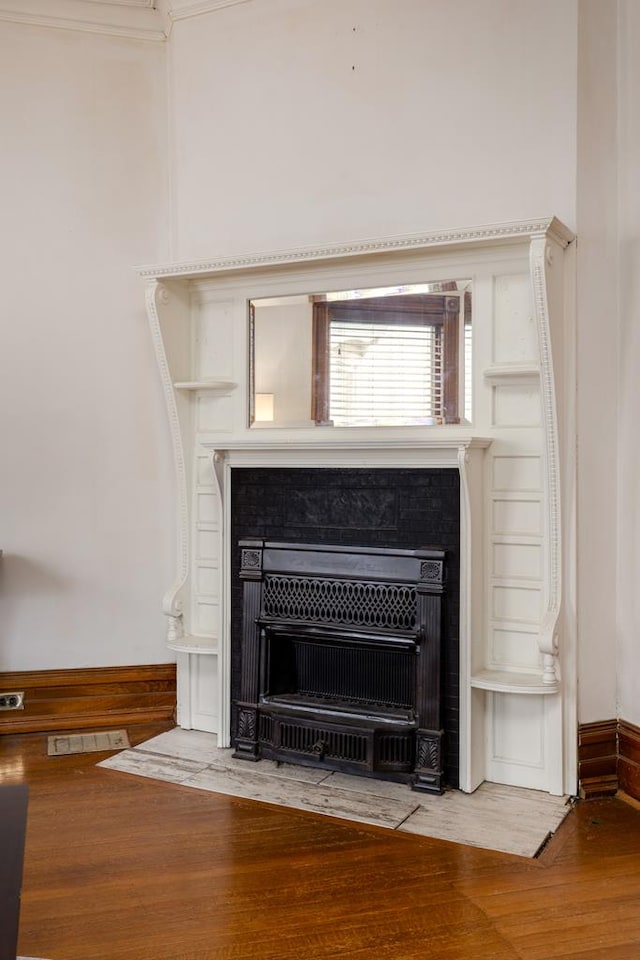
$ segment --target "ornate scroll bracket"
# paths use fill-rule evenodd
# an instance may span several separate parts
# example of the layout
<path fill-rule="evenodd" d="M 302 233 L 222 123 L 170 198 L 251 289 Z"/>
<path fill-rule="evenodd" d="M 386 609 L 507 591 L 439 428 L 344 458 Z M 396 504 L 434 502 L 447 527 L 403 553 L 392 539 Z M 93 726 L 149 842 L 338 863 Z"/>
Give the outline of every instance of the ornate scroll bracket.
<path fill-rule="evenodd" d="M 145 299 L 146 309 L 157 363 L 163 388 L 170 429 L 177 489 L 176 534 L 176 578 L 163 597 L 163 611 L 169 619 L 167 640 L 170 645 L 184 635 L 183 617 L 184 596 L 189 570 L 188 496 L 186 471 L 181 428 L 175 392 L 163 340 L 160 316 L 163 308 L 168 308 L 171 300 L 169 292 L 163 284 L 153 279 L 146 283 Z"/>
<path fill-rule="evenodd" d="M 558 422 L 547 289 L 547 272 L 553 264 L 553 250 L 547 238 L 532 238 L 530 249 L 530 261 L 534 308 L 537 328 L 540 357 L 541 396 L 545 442 L 544 458 L 546 495 L 545 537 L 546 541 L 547 589 L 546 611 L 541 623 L 538 644 L 543 657 L 543 682 L 547 684 L 557 684 L 557 672 L 556 667 L 558 652 L 557 630 L 562 600 L 561 563 L 560 459 L 559 454 Z"/>

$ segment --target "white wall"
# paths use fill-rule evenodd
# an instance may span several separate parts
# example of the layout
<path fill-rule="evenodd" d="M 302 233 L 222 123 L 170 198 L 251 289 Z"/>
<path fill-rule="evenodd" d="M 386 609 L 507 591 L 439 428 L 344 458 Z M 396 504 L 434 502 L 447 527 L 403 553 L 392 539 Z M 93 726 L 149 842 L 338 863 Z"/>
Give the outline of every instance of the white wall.
<path fill-rule="evenodd" d="M 579 721 L 586 722 L 608 719 L 617 716 L 616 688 L 617 522 L 618 376 L 618 227 L 617 68 L 617 0 L 581 0 L 579 23 L 577 230 L 577 417 L 578 439 L 577 480 L 578 510 L 578 613 Z"/>
<path fill-rule="evenodd" d="M 618 661 L 619 716 L 630 722 L 640 726 L 640 542 L 640 447 L 639 443 L 640 387 L 640 183 L 638 173 L 640 169 L 640 65 L 637 54 L 640 44 L 640 5 L 634 0 L 620 0 L 620 164 L 619 168 L 620 230 L 620 324 L 619 375 L 619 454 Z"/>
<path fill-rule="evenodd" d="M 0 354 L 1 520 L 0 671 L 162 662 L 169 659 L 159 601 L 171 575 L 172 543 L 166 515 L 172 508 L 173 483 L 166 419 L 145 316 L 143 289 L 131 266 L 166 256 L 166 171 L 165 46 L 6 23 L 0 24 L 0 210 L 1 291 Z"/>
<path fill-rule="evenodd" d="M 587 163 L 592 145 L 585 135 L 577 157 L 578 83 L 578 11 L 584 0 L 399 0 L 254 0 L 175 24 L 170 41 L 170 107 L 173 129 L 173 256 L 179 260 L 487 223 L 554 214 L 575 230 L 578 216 L 577 162 Z M 600 322 L 599 300 L 589 308 L 589 297 L 600 280 L 593 261 L 601 251 L 595 248 L 583 264 L 588 280 L 582 302 L 588 313 L 579 347 L 582 394 L 578 420 L 584 439 L 578 525 L 587 549 L 602 547 L 606 562 L 599 563 L 597 549 L 588 553 L 580 574 L 580 628 L 585 627 L 586 639 L 581 656 L 580 720 L 615 716 L 615 589 L 603 599 L 602 582 L 611 589 L 615 564 L 615 473 L 598 460 L 590 419 L 594 410 L 599 425 L 605 417 L 600 399 L 591 388 L 602 345 L 592 337 Z M 609 215 L 610 191 L 600 196 L 600 168 L 608 159 L 597 155 L 582 185 L 582 220 L 593 238 L 601 228 L 603 205 Z M 607 376 L 615 381 L 615 350 L 606 354 Z M 605 445 L 615 463 L 615 431 L 607 431 Z M 599 193 L 588 205 L 584 199 L 597 180 Z M 591 83 L 601 62 L 589 66 Z"/>
<path fill-rule="evenodd" d="M 170 44 L 174 146 L 174 257 L 184 259 L 447 228 L 554 214 L 575 227 L 576 0 L 363 0 L 254 0 L 174 24 Z"/>
<path fill-rule="evenodd" d="M 622 715 L 640 724 L 634 664 L 638 662 L 638 459 L 634 418 L 638 405 L 638 252 L 640 135 L 635 112 L 640 83 L 631 53 L 640 38 L 636 0 L 293 0 L 255 0 L 175 23 L 168 46 L 1 23 L 0 83 L 3 292 L 0 381 L 2 561 L 0 670 L 162 661 L 167 658 L 159 599 L 171 578 L 172 545 L 165 516 L 174 509 L 168 432 L 134 263 L 230 254 L 556 214 L 580 234 L 578 322 L 580 720 L 614 716 L 618 688 Z M 616 285 L 618 159 L 610 152 L 615 133 L 616 18 L 620 9 L 623 50 L 620 177 L 623 247 L 620 332 L 611 318 Z M 169 57 L 172 142 L 165 143 L 165 56 Z M 172 167 L 170 230 L 166 218 L 167 159 Z M 604 379 L 611 411 L 591 385 Z M 616 609 L 618 613 L 619 687 L 615 679 Z M 619 489 L 609 466 L 619 454 Z"/>

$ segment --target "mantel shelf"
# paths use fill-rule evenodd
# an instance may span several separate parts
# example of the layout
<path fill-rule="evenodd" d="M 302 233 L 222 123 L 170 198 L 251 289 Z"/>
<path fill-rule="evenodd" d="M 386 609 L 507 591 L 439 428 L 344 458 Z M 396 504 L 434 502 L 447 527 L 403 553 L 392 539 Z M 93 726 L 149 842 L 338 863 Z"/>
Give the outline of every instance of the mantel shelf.
<path fill-rule="evenodd" d="M 221 393 L 229 393 L 237 387 L 237 383 L 229 381 L 219 380 L 197 380 L 195 381 L 182 381 L 174 383 L 174 388 L 179 390 L 188 391 L 209 391 Z"/>
<path fill-rule="evenodd" d="M 471 677 L 471 684 L 473 688 L 486 690 L 492 692 L 532 695 L 549 695 L 559 693 L 559 682 L 551 683 L 543 682 L 541 675 L 509 671 L 485 669 Z"/>
<path fill-rule="evenodd" d="M 526 364 L 500 364 L 485 368 L 483 375 L 485 380 L 490 383 L 533 383 L 538 381 L 540 377 L 540 371 L 538 366 Z"/>
<path fill-rule="evenodd" d="M 331 436 L 323 436 L 317 433 L 311 437 L 306 436 L 286 439 L 279 437 L 264 441 L 262 431 L 260 439 L 243 439 L 225 438 L 219 442 L 212 442 L 208 438 L 202 441 L 202 445 L 206 447 L 212 446 L 221 451 L 271 451 L 340 450 L 346 448 L 350 450 L 409 450 L 456 451 L 460 449 L 483 449 L 491 446 L 492 438 L 477 436 L 451 429 L 437 427 L 432 429 L 442 432 L 432 434 L 416 433 L 399 436 L 386 433 L 380 434 L 384 428 L 376 428 L 381 432 L 367 437 L 350 433 L 350 428 L 345 428 L 343 433 L 333 432 Z"/>
<path fill-rule="evenodd" d="M 182 654 L 188 653 L 192 654 L 211 655 L 217 655 L 219 646 L 217 638 L 205 636 L 186 635 L 167 642 L 168 648 Z"/>

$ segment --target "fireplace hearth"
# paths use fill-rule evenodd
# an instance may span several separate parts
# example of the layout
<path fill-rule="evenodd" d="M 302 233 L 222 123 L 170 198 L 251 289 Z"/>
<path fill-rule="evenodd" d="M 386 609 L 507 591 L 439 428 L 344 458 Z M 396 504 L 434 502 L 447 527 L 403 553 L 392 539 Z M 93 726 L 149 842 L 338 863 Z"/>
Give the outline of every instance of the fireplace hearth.
<path fill-rule="evenodd" d="M 237 703 L 236 757 L 249 760 L 272 759 L 409 782 L 414 789 L 440 794 L 443 788 L 440 660 L 445 553 L 441 550 L 406 550 L 245 540 L 240 542 L 243 601 L 241 697 Z"/>

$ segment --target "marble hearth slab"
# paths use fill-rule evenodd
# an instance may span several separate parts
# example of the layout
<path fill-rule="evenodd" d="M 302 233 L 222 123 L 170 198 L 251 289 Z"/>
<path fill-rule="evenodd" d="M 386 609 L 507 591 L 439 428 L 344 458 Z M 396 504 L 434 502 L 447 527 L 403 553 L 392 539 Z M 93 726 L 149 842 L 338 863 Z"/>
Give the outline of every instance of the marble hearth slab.
<path fill-rule="evenodd" d="M 533 857 L 570 811 L 568 799 L 540 792 L 485 783 L 470 795 L 450 790 L 440 797 L 412 792 L 406 785 L 263 760 L 256 764 L 234 759 L 231 750 L 218 748 L 215 735 L 177 728 L 104 760 L 99 766 L 195 788 L 317 813 L 360 823 L 371 824 L 408 833 L 466 844 L 526 857 Z"/>
<path fill-rule="evenodd" d="M 221 769 L 244 771 L 259 767 L 262 774 L 314 783 L 318 783 L 327 778 L 327 772 L 322 770 L 265 760 L 255 764 L 233 758 L 231 749 L 222 749 L 217 747 L 216 737 L 212 734 L 175 728 L 140 744 L 135 750 L 196 762 Z"/>
<path fill-rule="evenodd" d="M 173 756 L 165 756 L 156 752 L 150 753 L 136 748 L 123 751 L 102 762 L 98 765 L 141 776 L 173 783 L 180 784 L 202 770 L 206 769 L 206 764 L 202 762 Z"/>
<path fill-rule="evenodd" d="M 208 768 L 182 783 L 187 786 L 321 814 L 351 821 L 395 829 L 418 809 L 418 805 L 410 794 L 403 800 L 390 804 L 383 799 L 333 787 L 329 778 L 322 784 L 311 784 L 307 781 L 274 777 L 267 773 L 256 776 L 248 775 L 246 771 L 219 770 L 214 768 Z"/>

